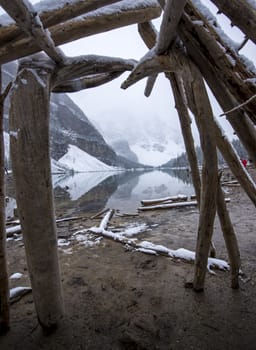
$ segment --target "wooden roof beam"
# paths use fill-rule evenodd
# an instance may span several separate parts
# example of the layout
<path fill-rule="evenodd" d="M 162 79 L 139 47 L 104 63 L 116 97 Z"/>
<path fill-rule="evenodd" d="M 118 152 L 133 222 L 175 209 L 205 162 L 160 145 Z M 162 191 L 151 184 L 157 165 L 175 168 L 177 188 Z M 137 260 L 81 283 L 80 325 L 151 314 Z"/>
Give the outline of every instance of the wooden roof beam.
<path fill-rule="evenodd" d="M 256 44 L 256 8 L 252 6 L 251 2 L 247 0 L 210 0 L 218 7 L 219 11 L 226 15 L 230 20 L 232 24 L 237 26 L 242 32 Z"/>
<path fill-rule="evenodd" d="M 184 70 L 187 65 L 187 58 L 182 50 L 177 48 L 173 48 L 169 53 L 169 55 L 156 55 L 154 47 L 145 55 L 133 70 L 126 80 L 122 83 L 121 88 L 125 89 L 136 83 L 142 79 L 149 76 L 154 75 L 158 73 L 165 72 L 180 72 Z"/>
<path fill-rule="evenodd" d="M 160 55 L 166 53 L 170 49 L 176 38 L 177 34 L 177 28 L 183 12 L 187 0 L 167 0 L 165 5 L 164 10 L 163 18 L 161 23 L 159 35 L 156 46 L 156 54 Z"/>
<path fill-rule="evenodd" d="M 116 71 L 118 72 L 113 71 L 113 72 L 102 73 L 84 77 L 72 80 L 69 80 L 56 87 L 52 90 L 52 92 L 57 93 L 71 93 L 79 91 L 86 89 L 97 87 L 104 84 L 109 82 L 117 78 L 122 74 L 123 74 L 123 71 Z"/>
<path fill-rule="evenodd" d="M 185 9 L 187 14 L 183 14 L 178 29 L 178 33 L 186 47 L 189 49 L 191 55 L 193 54 L 193 60 L 197 65 L 206 80 L 209 74 L 208 66 L 210 65 L 213 69 L 218 78 L 222 80 L 228 90 L 235 98 L 239 104 L 240 104 L 246 101 L 256 93 L 256 86 L 254 82 L 255 74 L 250 70 L 232 47 L 229 46 L 222 38 L 211 24 L 206 20 L 197 7 L 193 5 L 192 1 L 188 0 Z M 255 114 L 256 104 L 255 99 L 243 107 L 243 109 L 248 115 L 255 124 L 256 122 Z"/>
<path fill-rule="evenodd" d="M 129 3 L 121 1 L 119 6 L 110 6 L 108 11 L 100 10 L 93 12 L 87 15 L 55 26 L 50 28 L 51 36 L 56 45 L 61 45 L 88 36 L 97 34 L 133 24 L 147 21 L 159 17 L 161 13 L 161 9 L 155 1 L 149 0 L 137 0 L 139 1 Z M 36 52 L 40 51 L 37 45 L 30 38 L 25 38 L 4 44 L 0 49 L 0 64 L 6 63 L 13 60 L 36 53 Z"/>
<path fill-rule="evenodd" d="M 56 47 L 48 31 L 44 29 L 41 20 L 28 0 L 25 2 L 21 0 L 11 0 L 13 1 L 5 0 L 0 0 L 0 4 L 5 10 L 16 22 L 21 29 L 22 30 L 31 37 L 34 41 L 51 59 L 57 63 L 62 63 L 65 58 L 61 51 Z"/>
<path fill-rule="evenodd" d="M 112 4 L 117 2 L 121 0 L 73 0 L 72 2 L 68 2 L 61 7 L 59 5 L 56 1 L 53 6 L 52 4 L 50 9 L 46 8 L 42 10 L 37 11 L 37 3 L 33 6 L 38 13 L 44 27 L 44 28 L 48 28 L 69 20 L 76 17 L 98 9 L 104 6 Z M 6 26 L 0 27 L 0 47 L 11 41 L 18 38 L 25 37 L 20 29 L 15 22 Z"/>
<path fill-rule="evenodd" d="M 54 74 L 52 78 L 52 89 L 60 85 L 67 84 L 68 81 L 87 77 L 88 76 L 109 73 L 118 72 L 131 71 L 137 63 L 135 60 L 128 60 L 120 58 L 94 55 L 85 55 L 71 58 L 67 58 L 64 66 L 60 66 L 56 67 Z"/>

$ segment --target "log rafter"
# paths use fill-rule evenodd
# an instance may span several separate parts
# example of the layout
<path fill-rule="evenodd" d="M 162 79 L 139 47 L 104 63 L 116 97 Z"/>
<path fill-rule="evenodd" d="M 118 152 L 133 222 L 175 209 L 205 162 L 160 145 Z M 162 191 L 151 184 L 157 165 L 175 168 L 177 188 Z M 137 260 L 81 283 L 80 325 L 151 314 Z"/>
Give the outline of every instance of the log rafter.
<path fill-rule="evenodd" d="M 162 21 L 156 46 L 156 54 L 160 55 L 163 54 L 170 49 L 173 44 L 175 40 L 177 35 L 176 31 L 184 9 L 187 0 L 167 0 L 164 8 L 164 12 Z"/>
<path fill-rule="evenodd" d="M 252 7 L 252 5 L 249 1 L 245 0 L 231 0 L 233 1 L 225 0 L 210 0 L 218 7 L 219 11 L 226 15 L 231 21 L 232 25 L 235 25 L 240 28 L 241 31 L 256 44 L 256 9 Z"/>
<path fill-rule="evenodd" d="M 60 49 L 56 48 L 54 43 L 48 30 L 44 29 L 40 18 L 29 1 L 24 2 L 19 0 L 11 0 L 13 1 L 5 0 L 0 0 L 0 4 L 13 19 L 15 20 L 19 27 L 33 39 L 39 47 L 41 49 L 46 52 L 49 57 L 53 59 L 57 63 L 62 63 L 65 59 L 64 55 Z"/>
<path fill-rule="evenodd" d="M 214 67 L 215 73 L 223 82 L 232 95 L 234 96 L 238 103 L 242 103 L 246 101 L 256 93 L 256 84 L 254 83 L 255 73 L 249 69 L 236 52 L 224 42 L 213 26 L 206 21 L 198 9 L 193 5 L 191 1 L 188 1 L 185 7 L 186 13 L 183 15 L 178 28 L 178 33 L 185 45 L 189 47 L 192 45 L 199 55 L 204 57 L 206 61 Z M 244 109 L 255 124 L 256 122 L 255 114 L 256 104 L 255 99 L 249 104 L 245 105 Z M 206 68 L 198 58 L 195 63 L 197 64 L 204 77 L 207 79 Z"/>
<path fill-rule="evenodd" d="M 121 0 L 73 0 L 72 2 L 68 2 L 61 7 L 57 4 L 51 5 L 50 9 L 46 8 L 38 12 L 40 18 L 45 29 L 60 23 L 64 22 L 76 17 L 98 9 L 104 6 L 112 4 Z M 6 45 L 6 43 L 25 37 L 19 27 L 16 23 L 12 23 L 5 26 L 0 27 L 0 47 Z M 37 6 L 37 5 L 33 6 L 37 12 Z"/>
<path fill-rule="evenodd" d="M 133 24 L 147 21 L 160 16 L 161 10 L 155 1 L 141 1 L 128 3 L 121 1 L 119 7 L 112 7 L 106 11 L 95 11 L 85 16 L 81 16 L 73 20 L 67 21 L 63 23 L 59 23 L 54 26 L 49 28 L 50 35 L 57 46 L 92 35 L 97 34 Z M 19 38 L 21 39 L 13 40 L 0 47 L 0 65 L 19 58 L 33 54 L 39 51 L 38 45 L 34 43 L 32 39 L 28 38 Z M 1 38 L 1 31 L 0 33 L 0 40 Z"/>

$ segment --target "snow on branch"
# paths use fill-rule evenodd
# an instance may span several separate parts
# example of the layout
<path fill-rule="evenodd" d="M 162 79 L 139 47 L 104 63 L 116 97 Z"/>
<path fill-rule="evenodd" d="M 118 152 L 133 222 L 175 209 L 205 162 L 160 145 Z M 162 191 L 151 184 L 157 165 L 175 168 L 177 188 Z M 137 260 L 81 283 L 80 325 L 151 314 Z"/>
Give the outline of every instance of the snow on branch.
<path fill-rule="evenodd" d="M 68 58 L 63 66 L 57 67 L 53 79 L 53 88 L 64 83 L 69 80 L 80 79 L 78 78 L 104 73 L 123 72 L 127 70 L 130 71 L 135 67 L 136 61 L 135 60 L 131 60 L 119 58 L 103 56 L 93 55 L 87 55 L 83 56 L 79 56 L 72 58 Z"/>
<path fill-rule="evenodd" d="M 30 36 L 42 50 L 46 52 L 49 57 L 53 59 L 57 63 L 62 63 L 64 60 L 64 56 L 60 49 L 56 48 L 54 43 L 49 32 L 43 28 L 40 18 L 29 1 L 11 0 L 13 1 L 5 0 L 0 0 L 0 4 L 6 11 L 16 22 L 20 28 Z"/>
<path fill-rule="evenodd" d="M 171 47 L 177 35 L 176 33 L 179 22 L 181 17 L 187 0 L 167 0 L 165 5 L 164 10 L 163 18 L 161 23 L 160 30 L 156 46 L 156 53 L 159 55 L 166 53 Z"/>
<path fill-rule="evenodd" d="M 142 79 L 148 76 L 163 72 L 178 72 L 183 70 L 185 66 L 185 62 L 188 60 L 182 51 L 178 49 L 172 49 L 168 55 L 160 55 L 160 56 L 156 54 L 156 50 L 157 49 L 153 48 L 143 57 L 128 77 L 121 86 L 121 88 L 125 89 L 136 83 Z"/>
<path fill-rule="evenodd" d="M 123 71 L 117 72 L 110 72 L 92 75 L 87 77 L 77 78 L 79 79 L 69 80 L 64 82 L 60 85 L 56 86 L 52 91 L 55 93 L 71 93 L 79 91 L 86 89 L 97 87 L 101 85 L 105 84 L 117 78 L 122 74 L 123 74 Z"/>
<path fill-rule="evenodd" d="M 256 5 L 255 1 L 243 0 L 229 1 L 227 7 L 227 2 L 224 0 L 210 0 L 218 7 L 219 11 L 226 15 L 230 20 L 233 26 L 235 25 L 247 36 L 256 44 Z"/>
<path fill-rule="evenodd" d="M 50 31 L 52 39 L 57 46 L 92 35 L 105 32 L 114 29 L 129 25 L 146 21 L 159 17 L 161 13 L 161 9 L 156 1 L 152 0 L 147 0 L 133 1 L 123 0 L 114 5 L 105 7 L 101 10 L 94 11 L 86 15 L 77 17 L 74 19 L 67 21 L 62 21 L 61 16 L 58 17 L 58 21 L 55 25 L 50 27 Z M 5 26 L 2 30 L 0 27 L 0 64 L 1 64 L 38 52 L 38 44 L 33 42 L 32 39 L 28 38 L 20 37 L 20 31 L 17 32 L 17 28 L 13 27 L 14 34 L 10 33 L 10 30 Z M 55 14 L 50 12 L 49 12 L 47 18 Z M 72 7 L 70 4 L 70 13 L 72 13 Z M 12 45 L 7 45 L 11 39 Z M 7 2 L 9 0 L 3 0 Z"/>

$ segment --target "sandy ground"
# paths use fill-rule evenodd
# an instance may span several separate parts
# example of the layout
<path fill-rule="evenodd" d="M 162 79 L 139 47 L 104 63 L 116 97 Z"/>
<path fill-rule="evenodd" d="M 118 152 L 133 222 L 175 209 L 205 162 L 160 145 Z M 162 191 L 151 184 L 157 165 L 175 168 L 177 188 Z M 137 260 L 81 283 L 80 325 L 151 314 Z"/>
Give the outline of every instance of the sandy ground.
<path fill-rule="evenodd" d="M 215 270 L 216 275 L 207 274 L 204 293 L 197 293 L 184 287 L 186 282 L 192 281 L 194 269 L 191 263 L 159 256 L 152 256 L 126 250 L 120 243 L 104 239 L 90 247 L 73 240 L 70 246 L 59 248 L 65 306 L 65 317 L 56 332 L 47 336 L 43 334 L 38 324 L 35 312 L 32 294 L 27 295 L 17 302 L 11 305 L 11 331 L 5 336 L 0 338 L 0 350 L 25 349 L 86 349 L 90 350 L 103 349 L 169 350 L 173 349 L 252 350 L 256 349 L 256 230 L 255 207 L 240 187 L 227 187 L 231 201 L 228 205 L 231 217 L 240 244 L 243 274 L 240 279 L 240 290 L 230 289 L 230 272 Z M 148 225 L 148 230 L 138 236 L 139 241 L 145 239 L 175 249 L 183 247 L 194 251 L 195 247 L 198 217 L 198 211 L 194 208 L 187 208 L 141 213 L 136 217 L 115 217 L 110 221 L 113 228 L 124 227 L 132 223 Z M 19 271 L 23 276 L 18 280 L 10 280 L 11 287 L 20 286 L 30 286 L 22 241 L 8 241 L 9 275 Z M 100 224 L 99 220 L 82 220 L 58 225 L 59 235 Z M 228 259 L 218 220 L 216 220 L 214 238 L 218 258 Z M 255 180 L 255 170 L 250 170 Z"/>

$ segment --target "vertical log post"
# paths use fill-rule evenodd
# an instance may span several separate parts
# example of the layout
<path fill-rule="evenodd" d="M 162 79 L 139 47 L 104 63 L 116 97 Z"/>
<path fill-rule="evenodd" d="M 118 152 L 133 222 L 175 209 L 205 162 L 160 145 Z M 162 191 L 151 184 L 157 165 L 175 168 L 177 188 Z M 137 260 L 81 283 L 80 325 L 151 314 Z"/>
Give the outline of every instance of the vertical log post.
<path fill-rule="evenodd" d="M 186 104 L 184 97 L 185 95 L 183 90 L 182 92 L 182 85 L 179 76 L 175 73 L 166 73 L 167 78 L 170 80 L 171 85 L 175 101 L 176 108 L 178 113 L 180 123 L 186 151 L 191 169 L 192 180 L 195 189 L 196 195 L 199 205 L 200 205 L 200 196 L 201 182 L 197 159 L 191 127 L 191 121 Z"/>
<path fill-rule="evenodd" d="M 195 267 L 193 286 L 195 291 L 202 291 L 204 288 L 204 284 L 207 267 L 208 255 L 212 237 L 216 212 L 217 189 L 218 183 L 218 170 L 216 144 L 214 136 L 211 131 L 211 121 L 206 120 L 206 116 L 211 117 L 211 107 L 208 101 L 208 97 L 201 74 L 195 66 L 191 64 L 192 81 L 191 82 L 191 92 L 196 112 L 195 114 L 195 118 L 199 132 L 204 159 L 201 182 L 201 189 L 200 212 L 197 241 Z"/>
<path fill-rule="evenodd" d="M 218 184 L 217 201 L 217 211 L 221 226 L 226 246 L 229 258 L 231 269 L 231 286 L 234 290 L 239 288 L 239 270 L 241 265 L 239 248 L 234 229 L 229 215 L 220 182 L 220 180 Z"/>
<path fill-rule="evenodd" d="M 58 256 L 55 218 L 50 164 L 49 145 L 49 114 L 50 80 L 54 67 L 48 62 L 39 62 L 27 61 L 20 66 L 11 98 L 10 119 L 10 145 L 16 192 L 18 210 L 21 223 L 26 254 L 34 301 L 40 325 L 47 330 L 55 328 L 63 315 L 63 303 Z"/>
<path fill-rule="evenodd" d="M 8 93 L 7 89 L 2 95 L 1 91 L 2 83 L 2 71 L 0 66 L 0 335 L 4 334 L 8 331 L 9 327 L 9 286 L 6 256 L 6 242 L 5 219 L 5 192 L 4 173 L 5 169 L 4 160 L 5 160 L 4 153 L 4 132 L 3 128 L 4 106 L 4 102 L 5 98 Z"/>

